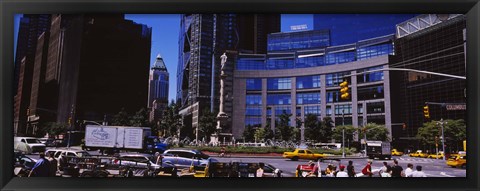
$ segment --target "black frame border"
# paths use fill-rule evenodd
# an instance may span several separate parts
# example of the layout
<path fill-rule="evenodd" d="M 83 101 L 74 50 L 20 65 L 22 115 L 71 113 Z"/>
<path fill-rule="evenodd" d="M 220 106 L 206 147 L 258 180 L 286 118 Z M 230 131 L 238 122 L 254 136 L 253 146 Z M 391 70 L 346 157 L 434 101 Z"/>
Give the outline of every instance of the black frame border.
<path fill-rule="evenodd" d="M 0 135 L 0 173 L 0 189 L 5 190 L 152 190 L 197 190 L 201 189 L 222 190 L 228 189 L 232 191 L 241 190 L 291 190 L 295 189 L 310 190 L 326 189 L 333 190 L 399 190 L 403 189 L 424 190 L 480 190 L 479 162 L 480 156 L 478 144 L 479 132 L 479 104 L 478 99 L 480 91 L 478 78 L 480 61 L 478 51 L 480 47 L 480 5 L 479 0 L 333 0 L 232 0 L 158 0 L 29 0 L 2 0 L 0 4 Z M 214 179 L 117 179 L 41 178 L 12 178 L 13 166 L 12 156 L 13 140 L 13 132 L 10 128 L 13 124 L 13 82 L 13 15 L 19 13 L 128 13 L 132 14 L 151 13 L 193 13 L 199 13 L 347 13 L 462 13 L 467 15 L 467 103 L 468 107 L 467 120 L 468 133 L 467 138 L 467 147 L 470 152 L 468 156 L 467 178 L 388 179 L 388 181 L 380 181 L 376 178 L 370 179 L 298 179 L 294 178 L 272 179 L 228 179 L 224 178 Z"/>

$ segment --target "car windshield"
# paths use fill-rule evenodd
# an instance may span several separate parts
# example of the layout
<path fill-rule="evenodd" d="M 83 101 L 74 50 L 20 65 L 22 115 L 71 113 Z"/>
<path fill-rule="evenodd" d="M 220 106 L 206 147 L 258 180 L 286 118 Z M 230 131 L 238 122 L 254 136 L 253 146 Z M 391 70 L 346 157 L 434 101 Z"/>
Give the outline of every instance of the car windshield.
<path fill-rule="evenodd" d="M 37 139 L 26 139 L 27 143 L 42 143 Z"/>
<path fill-rule="evenodd" d="M 450 156 L 449 159 L 456 159 L 457 156 Z"/>

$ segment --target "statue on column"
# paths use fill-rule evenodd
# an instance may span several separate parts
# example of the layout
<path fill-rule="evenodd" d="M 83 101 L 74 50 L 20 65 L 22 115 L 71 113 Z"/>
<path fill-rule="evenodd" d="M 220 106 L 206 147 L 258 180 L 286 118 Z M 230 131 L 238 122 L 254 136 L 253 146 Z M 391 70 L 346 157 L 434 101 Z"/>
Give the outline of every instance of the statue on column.
<path fill-rule="evenodd" d="M 224 53 L 220 56 L 221 62 L 221 66 L 220 85 L 220 101 L 219 112 L 217 116 L 217 125 L 216 129 L 219 131 L 221 131 L 222 127 L 222 123 L 223 125 L 228 117 L 228 116 L 224 111 L 224 104 L 225 96 L 224 87 L 225 89 L 224 81 L 227 76 L 224 71 L 227 60 L 227 58 L 226 53 Z"/>

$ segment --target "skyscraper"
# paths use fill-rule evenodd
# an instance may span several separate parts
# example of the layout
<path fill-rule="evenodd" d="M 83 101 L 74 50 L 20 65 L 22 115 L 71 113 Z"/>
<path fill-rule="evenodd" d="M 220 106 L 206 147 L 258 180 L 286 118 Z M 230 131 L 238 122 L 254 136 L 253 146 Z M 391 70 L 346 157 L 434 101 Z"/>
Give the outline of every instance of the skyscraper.
<path fill-rule="evenodd" d="M 30 126 L 18 119 L 23 116 L 25 121 L 26 115 L 37 121 L 30 121 L 32 126 L 40 121 L 65 123 L 74 127 L 77 120 L 104 121 L 104 116 L 111 117 L 123 109 L 128 113 L 133 114 L 146 106 L 148 98 L 148 74 L 151 44 L 151 28 L 145 25 L 135 23 L 129 20 L 125 20 L 123 14 L 100 15 L 91 14 L 81 15 L 55 14 L 49 24 L 49 30 L 40 36 L 37 47 L 36 43 L 33 50 L 37 55 L 35 59 L 35 71 L 28 73 L 28 67 L 32 67 L 27 63 L 28 57 L 24 56 L 19 65 L 19 86 L 15 100 L 15 107 L 17 124 L 15 128 L 19 127 L 24 129 Z M 31 93 L 23 90 L 34 81 L 34 89 Z M 27 41 L 30 36 L 26 35 L 19 35 L 19 42 Z M 25 51 L 17 51 L 17 56 Z M 39 109 L 48 113 L 41 113 Z M 26 108 L 30 105 L 32 110 Z M 29 26 L 24 28 L 29 31 Z"/>
<path fill-rule="evenodd" d="M 177 78 L 177 101 L 181 106 L 180 114 L 185 118 L 184 124 L 187 128 L 192 127 L 197 127 L 200 114 L 199 108 L 208 108 L 215 113 L 218 111 L 219 100 L 220 64 L 220 56 L 227 51 L 258 52 L 266 52 L 266 38 L 268 33 L 276 32 L 280 31 L 280 15 L 246 15 L 224 14 L 186 14 L 181 16 L 179 43 L 179 60 Z M 225 81 L 226 92 L 227 96 L 225 106 L 225 112 L 231 116 L 232 106 L 231 100 L 233 79 L 233 57 L 227 58 L 226 73 L 228 76 Z"/>
<path fill-rule="evenodd" d="M 159 53 L 150 71 L 149 81 L 149 85 L 148 108 L 151 108 L 150 115 L 150 121 L 154 121 L 158 120 L 161 116 L 163 110 L 167 107 L 168 103 L 169 81 L 169 74 L 163 59 Z"/>
<path fill-rule="evenodd" d="M 29 109 L 33 74 L 35 61 L 37 50 L 37 45 L 38 37 L 45 31 L 49 30 L 50 24 L 50 15 L 38 15 L 26 14 L 20 19 L 19 32 L 17 42 L 17 49 L 15 59 L 14 90 L 15 94 L 14 101 L 14 134 L 26 134 L 27 120 L 29 114 L 30 116 Z"/>
<path fill-rule="evenodd" d="M 414 17 L 416 14 L 315 14 L 313 17 L 314 30 L 330 29 L 331 33 L 331 45 L 334 46 L 344 44 L 356 43 L 358 41 L 391 34 L 395 34 L 395 25 L 399 23 Z"/>

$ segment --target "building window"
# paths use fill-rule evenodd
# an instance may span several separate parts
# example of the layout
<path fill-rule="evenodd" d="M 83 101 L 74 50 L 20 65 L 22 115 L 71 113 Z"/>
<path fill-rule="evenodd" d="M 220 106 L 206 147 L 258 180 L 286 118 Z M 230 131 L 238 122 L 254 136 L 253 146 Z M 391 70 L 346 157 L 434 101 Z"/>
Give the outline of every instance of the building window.
<path fill-rule="evenodd" d="M 373 82 L 385 80 L 384 79 L 383 71 L 377 71 L 379 72 L 366 73 L 358 75 L 357 76 L 357 83 L 361 84 L 362 83 Z M 374 67 L 361 70 L 358 70 L 357 73 L 361 73 L 369 71 L 378 70 L 383 68 L 383 66 L 378 66 L 380 67 Z"/>
<path fill-rule="evenodd" d="M 305 115 L 309 114 L 313 114 L 317 116 L 320 116 L 321 114 L 321 110 L 320 106 L 305 106 L 304 109 Z"/>
<path fill-rule="evenodd" d="M 296 80 L 296 88 L 298 89 L 302 89 L 319 88 L 320 86 L 320 77 L 319 75 L 315 75 L 313 76 L 305 76 L 297 77 Z"/>
<path fill-rule="evenodd" d="M 385 112 L 384 103 L 385 102 L 375 102 L 373 103 L 367 103 L 367 112 L 368 114 L 375 113 L 383 113 Z"/>
<path fill-rule="evenodd" d="M 296 107 L 296 115 L 297 117 L 301 116 L 301 107 Z"/>
<path fill-rule="evenodd" d="M 256 117 L 248 116 L 250 117 L 246 117 L 245 120 L 245 126 L 250 126 L 248 125 L 255 127 L 261 127 L 261 117 Z"/>
<path fill-rule="evenodd" d="M 385 55 L 389 55 L 393 54 L 393 44 L 391 43 L 387 43 L 383 44 L 380 44 L 371 46 L 361 47 L 357 49 L 357 58 L 358 60 L 362 60 L 378 56 Z"/>
<path fill-rule="evenodd" d="M 265 64 L 265 60 L 256 58 L 255 59 L 249 58 L 239 58 L 237 61 L 236 66 L 237 70 L 264 70 L 266 69 Z"/>
<path fill-rule="evenodd" d="M 247 94 L 246 97 L 246 105 L 261 105 L 262 103 L 262 98 L 261 94 Z"/>
<path fill-rule="evenodd" d="M 351 112 L 352 107 L 351 104 L 347 104 L 343 105 L 335 105 L 335 115 L 342 115 L 342 110 L 344 114 L 352 114 L 352 110 Z"/>
<path fill-rule="evenodd" d="M 247 106 L 246 109 L 245 115 L 248 116 L 261 116 L 262 114 L 262 107 L 258 106 Z"/>
<path fill-rule="evenodd" d="M 275 59 L 271 58 L 267 60 L 267 68 L 268 70 L 283 69 L 290 69 L 294 68 L 294 63 L 293 58 L 291 59 Z"/>
<path fill-rule="evenodd" d="M 267 86 L 268 90 L 278 90 L 291 89 L 291 78 L 270 78 L 268 79 L 267 80 Z"/>
<path fill-rule="evenodd" d="M 350 72 L 342 72 L 338 73 L 328 74 L 326 76 L 326 86 L 329 87 L 335 86 L 339 86 L 340 83 L 343 82 L 344 78 L 344 76 L 349 75 L 352 73 Z M 350 84 L 351 84 L 351 79 L 350 77 L 346 77 L 347 82 Z"/>
<path fill-rule="evenodd" d="M 267 104 L 270 105 L 290 105 L 291 103 L 291 96 L 288 92 L 288 94 L 268 94 L 267 97 Z"/>
<path fill-rule="evenodd" d="M 309 93 L 298 93 L 296 94 L 297 98 L 297 103 L 298 105 L 307 104 L 316 104 L 321 103 L 320 92 L 313 92 Z"/>
<path fill-rule="evenodd" d="M 251 79 L 246 79 L 246 89 L 249 90 L 261 90 L 262 88 L 262 79 L 260 78 L 255 78 Z"/>
<path fill-rule="evenodd" d="M 326 106 L 326 112 L 325 112 L 327 116 L 331 116 L 332 115 L 332 111 L 331 106 Z"/>
<path fill-rule="evenodd" d="M 358 114 L 363 114 L 363 104 L 358 104 L 357 110 L 358 112 Z"/>
<path fill-rule="evenodd" d="M 302 49 L 317 48 L 321 48 L 326 47 L 330 45 L 330 35 L 329 30 L 316 30 L 312 31 L 296 32 L 283 33 L 269 34 L 267 41 L 267 47 L 268 51 L 276 51 L 289 50 Z"/>
<path fill-rule="evenodd" d="M 380 99 L 384 98 L 384 89 L 383 85 L 378 86 L 360 87 L 359 86 L 357 91 L 358 93 L 358 100 L 367 100 L 376 99 Z"/>
<path fill-rule="evenodd" d="M 291 107 L 289 106 L 276 106 L 275 109 L 275 116 L 277 117 L 284 113 L 288 114 L 292 114 L 291 111 Z"/>
<path fill-rule="evenodd" d="M 328 53 L 326 56 L 326 65 L 340 64 L 343 63 L 351 62 L 355 61 L 355 52 L 353 51 L 344 51 L 346 52 Z"/>
<path fill-rule="evenodd" d="M 324 66 L 325 64 L 325 57 L 323 56 L 309 56 L 311 57 L 307 57 L 297 58 L 296 60 L 295 67 L 298 68 L 304 68 L 311 67 Z"/>

